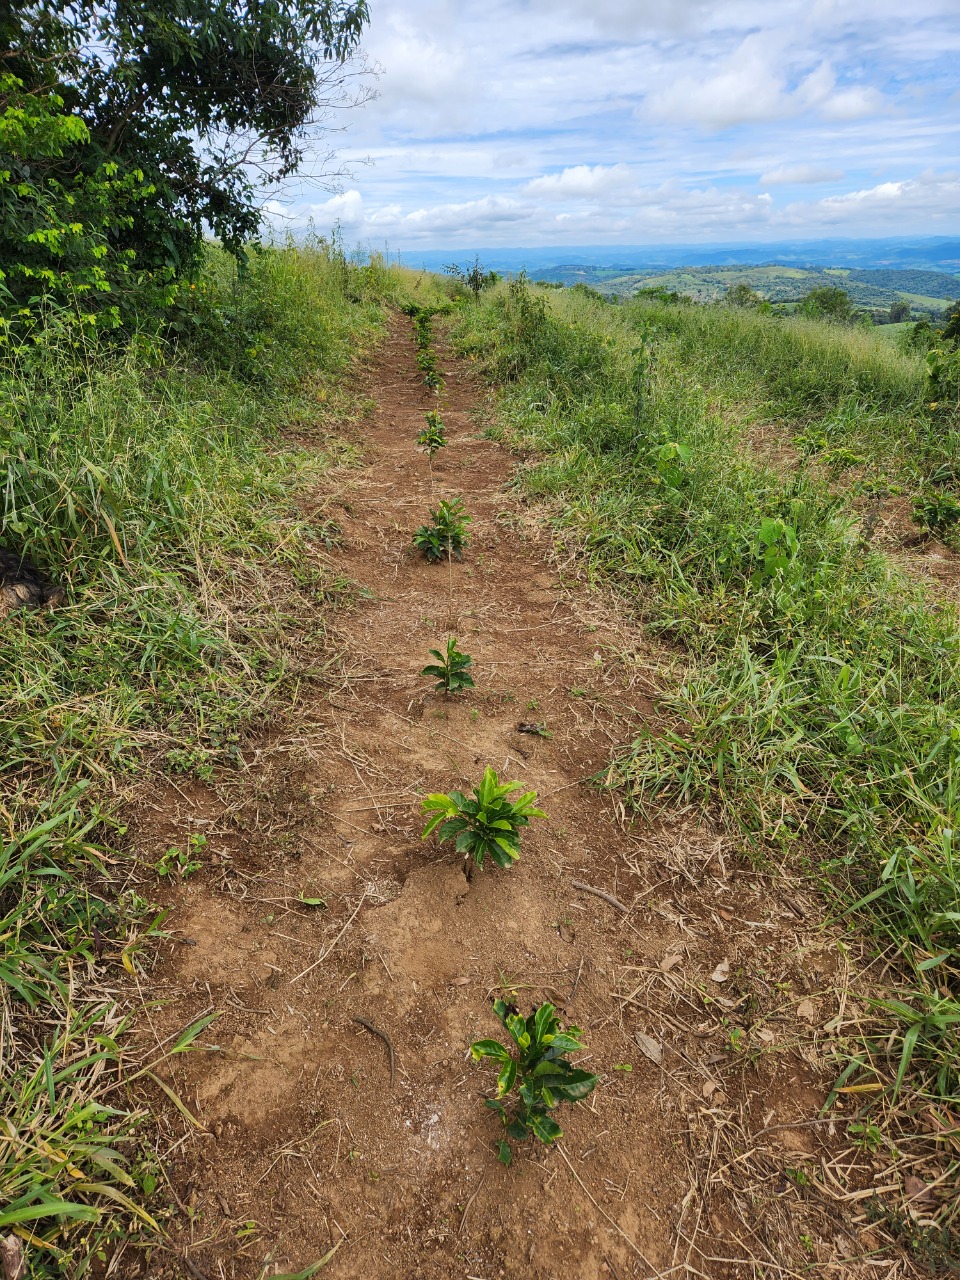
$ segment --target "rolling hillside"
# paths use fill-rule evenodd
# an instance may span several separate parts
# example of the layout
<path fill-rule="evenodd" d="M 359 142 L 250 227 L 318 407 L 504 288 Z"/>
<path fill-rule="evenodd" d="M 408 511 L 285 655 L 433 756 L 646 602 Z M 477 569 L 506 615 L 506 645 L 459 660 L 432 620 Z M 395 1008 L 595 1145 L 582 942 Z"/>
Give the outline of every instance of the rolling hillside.
<path fill-rule="evenodd" d="M 646 288 L 661 288 L 685 294 L 699 302 L 720 301 L 731 287 L 741 282 L 747 283 L 771 303 L 794 302 L 815 287 L 840 284 L 858 307 L 884 312 L 898 298 L 905 298 L 916 312 L 939 316 L 948 303 L 960 297 L 960 277 L 943 272 L 893 268 L 869 269 L 798 267 L 775 264 L 752 266 L 706 266 L 624 272 L 615 267 L 599 267 L 572 264 L 532 273 L 532 279 L 568 284 L 583 283 L 607 293 L 628 297 Z"/>

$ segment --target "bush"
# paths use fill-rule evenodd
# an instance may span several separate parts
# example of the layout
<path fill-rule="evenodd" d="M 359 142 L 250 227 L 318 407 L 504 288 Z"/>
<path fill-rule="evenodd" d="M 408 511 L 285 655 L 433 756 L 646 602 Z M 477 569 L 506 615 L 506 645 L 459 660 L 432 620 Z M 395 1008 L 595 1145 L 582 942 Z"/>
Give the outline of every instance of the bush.
<path fill-rule="evenodd" d="M 846 291 L 837 286 L 820 286 L 809 291 L 801 300 L 798 306 L 798 313 L 811 319 L 826 320 L 838 323 L 848 323 L 854 318 L 854 305 Z"/>

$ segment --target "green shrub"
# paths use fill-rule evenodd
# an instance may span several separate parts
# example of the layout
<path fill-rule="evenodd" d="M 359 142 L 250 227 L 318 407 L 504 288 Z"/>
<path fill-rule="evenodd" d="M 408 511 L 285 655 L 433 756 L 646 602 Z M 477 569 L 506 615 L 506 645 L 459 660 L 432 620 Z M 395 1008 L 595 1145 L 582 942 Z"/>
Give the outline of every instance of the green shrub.
<path fill-rule="evenodd" d="M 548 1003 L 536 1007 L 526 1019 L 502 1000 L 495 1000 L 492 1008 L 514 1042 L 515 1052 L 496 1040 L 481 1040 L 471 1044 L 471 1054 L 476 1062 L 489 1058 L 500 1065 L 496 1097 L 485 1104 L 500 1115 L 509 1138 L 522 1142 L 532 1135 L 547 1145 L 562 1137 L 562 1131 L 550 1113 L 563 1102 L 575 1102 L 588 1096 L 598 1084 L 598 1077 L 571 1064 L 565 1056 L 584 1048 L 581 1029 L 575 1026 L 562 1030 L 554 1006 Z M 498 1151 L 500 1162 L 510 1166 L 512 1153 L 507 1141 L 499 1141 Z"/>
<path fill-rule="evenodd" d="M 438 507 L 430 511 L 431 523 L 420 527 L 413 535 L 413 544 L 428 561 L 439 561 L 454 556 L 461 560 L 463 551 L 470 541 L 466 526 L 471 520 L 460 499 L 440 500 Z"/>
<path fill-rule="evenodd" d="M 487 767 L 481 782 L 473 791 L 471 799 L 459 791 L 428 795 L 422 802 L 422 812 L 432 814 L 423 831 L 422 838 L 426 840 L 435 830 L 441 841 L 453 840 L 457 850 L 474 859 L 476 866 L 482 867 L 485 857 L 489 855 L 497 865 L 505 869 L 520 857 L 520 834 L 533 818 L 545 818 L 547 814 L 534 806 L 536 791 L 526 791 L 512 801 L 508 797 L 523 787 L 520 782 L 500 783 L 494 769 Z"/>
<path fill-rule="evenodd" d="M 811 319 L 824 320 L 841 323 L 849 323 L 854 317 L 854 305 L 848 293 L 839 286 L 820 286 L 810 290 L 798 304 L 798 313 Z"/>
<path fill-rule="evenodd" d="M 426 451 L 431 459 L 439 449 L 446 446 L 448 442 L 444 425 L 438 412 L 431 411 L 426 414 L 426 426 L 417 437 L 417 444 Z"/>
<path fill-rule="evenodd" d="M 471 656 L 459 651 L 456 638 L 451 636 L 447 639 L 446 651 L 430 650 L 431 655 L 437 659 L 436 663 L 425 666 L 420 672 L 421 676 L 429 676 L 437 679 L 435 690 L 443 690 L 446 694 L 456 693 L 476 686 L 469 669 L 473 661 Z"/>
<path fill-rule="evenodd" d="M 946 534 L 960 522 L 960 501 L 949 493 L 931 491 L 914 500 L 912 517 L 914 522 L 929 532 L 942 536 Z"/>

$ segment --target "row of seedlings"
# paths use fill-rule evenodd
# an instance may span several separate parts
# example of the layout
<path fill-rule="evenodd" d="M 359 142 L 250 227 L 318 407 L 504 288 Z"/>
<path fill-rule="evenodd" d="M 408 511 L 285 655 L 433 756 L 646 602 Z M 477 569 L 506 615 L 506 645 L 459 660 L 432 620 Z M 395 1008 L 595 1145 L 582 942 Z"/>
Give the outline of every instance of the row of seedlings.
<path fill-rule="evenodd" d="M 485 1103 L 501 1117 L 506 1137 L 498 1142 L 498 1159 L 509 1166 L 513 1154 L 507 1138 L 520 1142 L 532 1136 L 549 1145 L 563 1135 L 551 1113 L 562 1103 L 586 1098 L 598 1084 L 598 1077 L 570 1063 L 568 1055 L 584 1048 L 580 1027 L 562 1027 L 555 1006 L 545 1001 L 524 1017 L 516 1006 L 499 999 L 493 1001 L 493 1011 L 508 1034 L 508 1043 L 484 1038 L 471 1044 L 471 1055 L 477 1063 L 489 1059 L 498 1067 L 495 1095 Z M 469 796 L 458 790 L 428 795 L 422 801 L 422 813 L 428 818 L 421 838 L 437 837 L 441 843 L 451 842 L 464 855 L 467 881 L 487 858 L 505 871 L 520 857 L 521 831 L 535 818 L 547 818 L 544 811 L 536 807 L 536 791 L 523 791 L 519 781 L 502 782 L 489 766 Z M 471 520 L 460 497 L 441 500 L 429 512 L 430 520 L 414 532 L 413 545 L 429 563 L 460 561 L 470 540 L 468 529 Z M 444 650 L 430 650 L 431 661 L 419 674 L 435 681 L 433 689 L 447 698 L 475 687 L 472 656 L 461 651 L 456 636 L 449 635 Z M 432 310 L 418 308 L 412 312 L 418 365 L 426 385 L 439 397 L 444 382 L 432 343 Z M 426 424 L 415 441 L 432 463 L 436 452 L 449 443 L 438 409 L 425 414 Z"/>

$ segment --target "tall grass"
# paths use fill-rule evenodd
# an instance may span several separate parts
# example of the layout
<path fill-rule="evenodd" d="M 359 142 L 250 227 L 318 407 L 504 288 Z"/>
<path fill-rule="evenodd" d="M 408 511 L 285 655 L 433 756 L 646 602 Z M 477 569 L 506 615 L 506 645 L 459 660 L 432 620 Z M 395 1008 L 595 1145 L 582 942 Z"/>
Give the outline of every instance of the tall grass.
<path fill-rule="evenodd" d="M 650 731 L 623 749 L 615 766 L 619 784 L 640 810 L 681 802 L 712 809 L 758 845 L 792 851 L 902 954 L 903 989 L 884 1011 L 885 1031 L 854 1063 L 866 1081 L 914 1108 L 954 1106 L 960 1099 L 960 856 L 955 835 L 960 817 L 960 640 L 955 612 L 937 606 L 861 542 L 843 502 L 802 464 L 793 475 L 778 474 L 743 449 L 741 427 L 716 404 L 716 388 L 764 388 L 773 406 L 789 416 L 805 404 L 822 413 L 853 395 L 886 411 L 899 402 L 921 417 L 919 373 L 908 361 L 829 328 L 703 309 L 662 306 L 610 307 L 570 292 L 547 297 L 518 283 L 463 316 L 456 339 L 502 387 L 498 419 L 508 438 L 533 454 L 519 478 L 526 493 L 550 501 L 557 523 L 578 538 L 588 571 L 618 584 L 653 632 L 683 644 L 690 658 L 688 679 L 660 700 L 670 731 Z"/>
<path fill-rule="evenodd" d="M 75 346 L 52 334 L 35 344 L 0 353 L 0 544 L 21 551 L 67 589 L 67 601 L 52 613 L 19 613 L 0 621 L 0 1100 L 0 1232 L 15 1229 L 33 1248 L 31 1275 L 83 1275 L 104 1243 L 154 1222 L 143 1205 L 157 1179 L 124 1100 L 122 1028 L 110 990 L 112 976 L 134 966 L 134 944 L 149 922 L 146 902 L 130 891 L 110 779 L 134 774 L 148 756 L 168 768 L 203 772 L 234 759 L 240 733 L 286 678 L 284 610 L 314 611 L 318 626 L 324 585 L 314 552 L 329 530 L 297 513 L 296 492 L 351 451 L 331 433 L 331 403 L 349 410 L 341 384 L 356 351 L 371 343 L 383 325 L 381 295 L 395 285 L 379 263 L 353 264 L 323 242 L 253 252 L 241 276 L 232 260 L 212 249 L 205 276 L 175 304 L 172 327 L 146 326 L 122 344 Z M 314 440 L 316 448 L 298 448 L 278 435 L 285 427 Z"/>
<path fill-rule="evenodd" d="M 866 464 L 875 483 L 878 475 L 916 487 L 938 467 L 955 459 L 960 448 L 960 431 L 955 420 L 929 411 L 926 366 L 918 353 L 901 351 L 877 330 L 833 325 L 799 318 L 775 318 L 732 307 L 675 306 L 642 300 L 628 307 L 633 325 L 657 333 L 659 343 L 669 345 L 673 360 L 697 380 L 716 409 L 729 411 L 744 427 L 757 420 L 778 423 L 805 453 L 824 453 L 829 464 L 831 451 L 842 450 L 841 462 Z"/>

